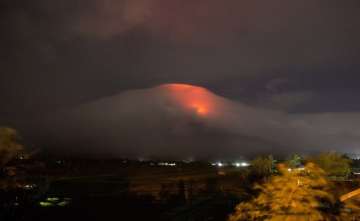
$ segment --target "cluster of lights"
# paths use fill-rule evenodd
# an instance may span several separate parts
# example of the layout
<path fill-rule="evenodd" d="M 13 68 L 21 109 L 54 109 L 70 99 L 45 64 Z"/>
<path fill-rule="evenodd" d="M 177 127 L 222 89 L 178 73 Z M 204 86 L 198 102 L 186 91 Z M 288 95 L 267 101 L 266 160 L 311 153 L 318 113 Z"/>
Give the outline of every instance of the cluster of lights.
<path fill-rule="evenodd" d="M 242 163 L 237 162 L 232 164 L 234 165 L 232 166 L 239 167 L 246 167 L 250 166 L 250 164 L 246 162 L 240 162 Z"/>
<path fill-rule="evenodd" d="M 63 199 L 56 197 L 49 197 L 44 200 L 45 201 L 40 201 L 39 204 L 42 207 L 53 207 L 58 206 L 62 207 L 66 206 L 71 203 L 72 199 L 70 198 L 61 198 Z"/>
<path fill-rule="evenodd" d="M 30 190 L 34 189 L 38 186 L 35 184 L 27 184 L 23 186 L 23 189 Z"/>
<path fill-rule="evenodd" d="M 250 166 L 250 164 L 246 162 L 235 162 L 231 164 L 232 166 L 239 167 L 246 167 Z M 222 167 L 227 166 L 228 164 L 220 162 L 218 162 L 210 164 L 213 166 Z"/>
<path fill-rule="evenodd" d="M 173 166 L 171 167 L 176 166 L 176 163 L 174 162 L 168 163 L 170 162 L 160 162 L 159 161 L 158 166 Z"/>
<path fill-rule="evenodd" d="M 213 163 L 210 165 L 214 166 L 223 167 L 225 164 L 221 162 L 215 162 L 217 163 Z"/>

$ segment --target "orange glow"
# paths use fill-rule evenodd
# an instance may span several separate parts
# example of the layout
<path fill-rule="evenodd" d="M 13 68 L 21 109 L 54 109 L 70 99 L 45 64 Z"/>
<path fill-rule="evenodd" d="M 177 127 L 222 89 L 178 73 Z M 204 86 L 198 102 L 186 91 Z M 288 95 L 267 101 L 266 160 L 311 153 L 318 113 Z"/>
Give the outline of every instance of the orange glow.
<path fill-rule="evenodd" d="M 206 108 L 202 107 L 195 107 L 198 114 L 201 115 L 206 115 L 208 112 Z"/>
<path fill-rule="evenodd" d="M 205 89 L 201 87 L 184 84 L 167 84 L 163 86 L 163 87 L 170 91 L 171 97 L 175 99 L 177 103 L 178 103 L 184 108 L 195 113 L 200 116 L 207 116 L 214 113 L 214 99 L 212 93 Z"/>

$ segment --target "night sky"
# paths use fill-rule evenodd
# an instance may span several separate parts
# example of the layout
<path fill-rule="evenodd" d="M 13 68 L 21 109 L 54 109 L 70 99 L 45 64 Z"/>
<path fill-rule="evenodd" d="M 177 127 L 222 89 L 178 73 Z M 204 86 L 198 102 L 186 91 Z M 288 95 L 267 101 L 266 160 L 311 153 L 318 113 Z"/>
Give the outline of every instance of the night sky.
<path fill-rule="evenodd" d="M 59 1 L 37 0 L 28 1 L 0 0 L 0 125 L 15 127 L 31 145 L 59 152 L 87 154 L 109 154 L 138 156 L 207 157 L 228 157 L 266 153 L 287 153 L 335 150 L 360 154 L 360 86 L 360 2 L 356 0 L 316 0 L 300 1 L 278 0 L 267 1 L 261 0 L 171 0 L 67 0 Z"/>

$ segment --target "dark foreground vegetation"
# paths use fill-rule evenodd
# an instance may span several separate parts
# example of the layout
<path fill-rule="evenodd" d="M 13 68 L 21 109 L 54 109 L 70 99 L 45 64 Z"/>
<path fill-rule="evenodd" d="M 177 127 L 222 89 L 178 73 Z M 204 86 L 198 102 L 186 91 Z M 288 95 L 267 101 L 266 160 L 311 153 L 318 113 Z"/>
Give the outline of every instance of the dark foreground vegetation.
<path fill-rule="evenodd" d="M 112 159 L 102 160 L 98 159 L 62 158 L 29 154 L 19 142 L 17 132 L 9 128 L 0 128 L 0 220 L 161 220 L 228 220 L 232 221 L 251 220 L 360 220 L 360 197 L 356 194 L 344 195 L 360 187 L 358 175 L 359 161 L 351 159 L 341 154 L 331 152 L 310 156 L 293 155 L 277 161 L 271 156 L 259 156 L 252 160 L 249 166 L 244 167 L 222 164 L 213 165 L 208 162 L 183 162 L 143 161 L 124 159 Z"/>

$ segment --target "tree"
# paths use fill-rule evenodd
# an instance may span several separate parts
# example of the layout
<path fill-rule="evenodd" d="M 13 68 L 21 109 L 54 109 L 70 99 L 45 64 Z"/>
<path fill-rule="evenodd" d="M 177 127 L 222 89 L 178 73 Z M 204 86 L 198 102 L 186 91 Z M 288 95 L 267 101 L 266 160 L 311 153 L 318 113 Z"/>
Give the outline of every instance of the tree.
<path fill-rule="evenodd" d="M 296 154 L 295 154 L 291 156 L 287 163 L 287 165 L 291 168 L 296 168 L 302 165 L 303 161 L 303 159 L 300 155 Z"/>
<path fill-rule="evenodd" d="M 14 129 L 6 127 L 0 127 L 0 169 L 10 161 L 16 157 L 23 151 L 23 147 L 19 142 L 19 137 L 18 132 Z"/>
<path fill-rule="evenodd" d="M 261 156 L 256 158 L 251 162 L 250 173 L 249 175 L 253 178 L 258 179 L 260 179 L 268 177 L 271 175 L 274 169 L 274 162 L 275 162 L 272 156 L 271 155 L 269 156 Z"/>
<path fill-rule="evenodd" d="M 330 192 L 330 185 L 326 178 L 324 171 L 312 163 L 308 163 L 304 170 L 300 169 L 294 169 L 290 170 L 284 165 L 279 165 L 278 169 L 281 175 L 273 176 L 270 181 L 261 186 L 256 187 L 260 190 L 260 194 L 254 199 L 248 202 L 241 203 L 237 206 L 234 214 L 230 217 L 229 221 L 272 220 L 270 221 L 281 220 L 310 220 L 314 221 L 327 220 L 331 219 L 332 213 L 323 210 L 331 208 L 336 204 L 336 199 Z"/>
<path fill-rule="evenodd" d="M 343 177 L 347 177 L 351 172 L 351 166 L 352 160 L 345 156 L 345 155 L 334 152 L 330 152 L 326 153 L 323 153 L 313 158 L 310 158 L 309 161 L 311 161 L 315 163 L 320 167 L 326 172 L 328 176 Z"/>

